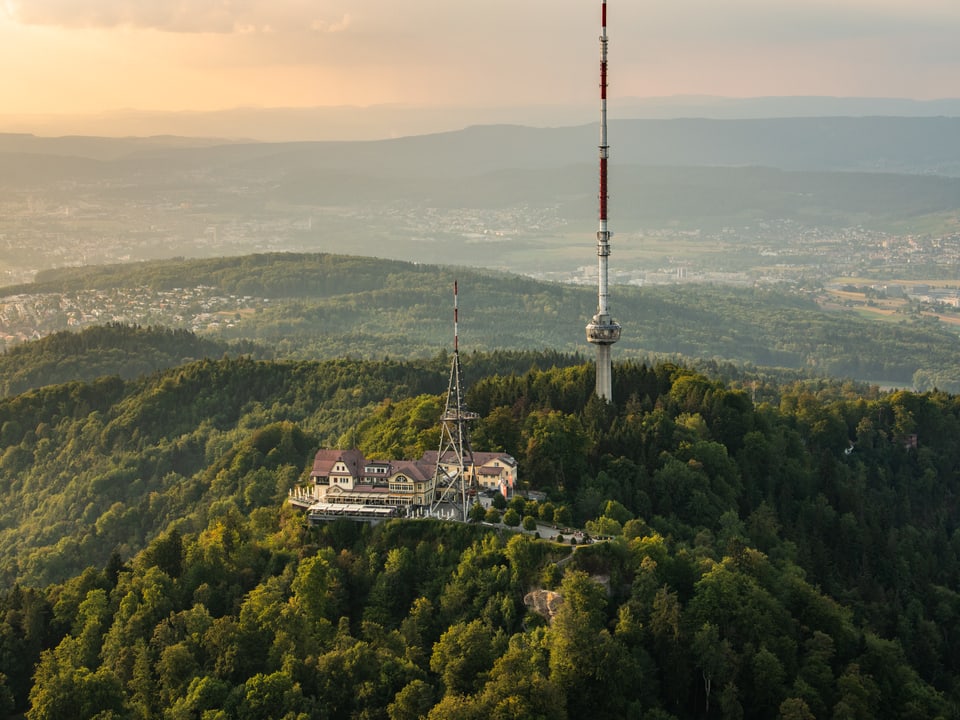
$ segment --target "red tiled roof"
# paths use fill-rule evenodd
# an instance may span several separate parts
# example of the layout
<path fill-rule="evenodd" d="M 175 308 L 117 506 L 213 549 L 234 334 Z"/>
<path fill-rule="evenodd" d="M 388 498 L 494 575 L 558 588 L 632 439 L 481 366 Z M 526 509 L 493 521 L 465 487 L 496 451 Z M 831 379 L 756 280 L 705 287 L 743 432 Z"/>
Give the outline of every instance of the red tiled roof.
<path fill-rule="evenodd" d="M 427 482 L 432 480 L 435 467 L 435 462 L 431 464 L 426 463 L 422 461 L 395 461 L 392 468 L 394 476 L 401 473 L 407 476 L 412 480 L 416 482 Z"/>
<path fill-rule="evenodd" d="M 321 449 L 316 453 L 312 472 L 312 476 L 328 476 L 337 462 L 343 462 L 347 467 L 353 477 L 357 477 L 361 475 L 364 463 L 364 455 L 358 450 L 327 450 Z"/>
<path fill-rule="evenodd" d="M 516 466 L 516 461 L 513 457 L 506 453 L 484 452 L 476 452 L 473 454 L 475 465 L 484 465 L 494 460 L 498 460 L 510 466 Z"/>
<path fill-rule="evenodd" d="M 479 466 L 484 465 L 493 461 L 497 460 L 510 467 L 514 467 L 517 463 L 515 459 L 507 453 L 497 452 L 473 452 L 473 459 L 474 465 Z M 438 451 L 425 451 L 420 462 L 425 462 L 435 467 L 438 455 Z M 444 456 L 444 462 L 450 463 L 455 462 L 456 458 L 453 452 L 447 452 Z"/>
<path fill-rule="evenodd" d="M 438 451 L 428 451 L 417 461 L 401 460 L 386 461 L 380 460 L 367 460 L 361 451 L 354 449 L 347 450 L 321 449 L 316 454 L 311 475 L 324 477 L 330 475 L 334 466 L 339 462 L 345 463 L 349 473 L 355 480 L 369 481 L 374 478 L 379 481 L 401 474 L 405 475 L 415 482 L 427 482 L 432 481 L 437 462 Z M 496 461 L 502 463 L 505 468 L 516 468 L 516 460 L 506 453 L 484 452 L 474 452 L 473 463 L 478 473 L 488 476 L 495 476 L 501 474 L 501 467 L 482 467 Z M 386 475 L 377 475 L 365 473 L 364 468 L 373 465 L 388 466 L 390 472 Z M 449 452 L 444 454 L 444 462 L 451 463 L 456 461 L 454 453 Z M 379 492 L 384 491 L 374 485 L 367 485 Z"/>

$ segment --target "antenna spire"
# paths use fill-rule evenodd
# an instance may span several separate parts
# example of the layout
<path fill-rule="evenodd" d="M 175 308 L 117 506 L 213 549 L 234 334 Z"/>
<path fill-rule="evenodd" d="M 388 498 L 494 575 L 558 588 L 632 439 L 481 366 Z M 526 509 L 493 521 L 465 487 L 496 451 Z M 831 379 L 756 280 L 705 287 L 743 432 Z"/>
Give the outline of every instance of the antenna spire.
<path fill-rule="evenodd" d="M 600 71 L 600 133 L 599 156 L 599 228 L 597 234 L 598 274 L 598 310 L 586 328 L 587 341 L 597 346 L 596 379 L 596 394 L 607 401 L 612 400 L 612 378 L 611 345 L 620 340 L 621 326 L 609 314 L 608 268 L 611 233 L 608 226 L 608 185 L 607 170 L 609 155 L 607 132 L 608 41 L 607 32 L 607 0 L 601 0 Z"/>

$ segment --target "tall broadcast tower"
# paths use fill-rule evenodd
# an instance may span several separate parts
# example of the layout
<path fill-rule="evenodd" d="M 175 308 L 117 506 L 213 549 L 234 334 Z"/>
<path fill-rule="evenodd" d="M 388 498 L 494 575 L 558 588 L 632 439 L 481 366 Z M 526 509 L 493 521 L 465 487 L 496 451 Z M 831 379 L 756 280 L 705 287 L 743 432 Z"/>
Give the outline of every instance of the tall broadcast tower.
<path fill-rule="evenodd" d="M 600 110 L 599 181 L 599 229 L 597 233 L 598 271 L 598 310 L 586 328 L 587 340 L 597 347 L 596 376 L 596 394 L 609 402 L 612 398 L 611 346 L 620 339 L 621 325 L 610 316 L 608 305 L 608 260 L 610 253 L 610 238 L 612 234 L 608 229 L 607 206 L 608 197 L 607 172 L 609 149 L 607 138 L 607 63 L 606 0 L 602 0 L 602 17 L 600 41 L 601 58 L 600 67 L 600 91 L 601 99 Z"/>
<path fill-rule="evenodd" d="M 431 504 L 431 514 L 437 516 L 445 508 L 452 510 L 459 520 L 466 521 L 472 504 L 475 478 L 470 477 L 474 470 L 473 456 L 469 440 L 469 423 L 477 419 L 479 414 L 467 410 L 464 404 L 464 392 L 459 354 L 458 310 L 458 286 L 455 280 L 454 287 L 454 350 L 451 366 L 449 383 L 444 412 L 441 418 L 441 436 L 434 476 L 434 498 Z"/>

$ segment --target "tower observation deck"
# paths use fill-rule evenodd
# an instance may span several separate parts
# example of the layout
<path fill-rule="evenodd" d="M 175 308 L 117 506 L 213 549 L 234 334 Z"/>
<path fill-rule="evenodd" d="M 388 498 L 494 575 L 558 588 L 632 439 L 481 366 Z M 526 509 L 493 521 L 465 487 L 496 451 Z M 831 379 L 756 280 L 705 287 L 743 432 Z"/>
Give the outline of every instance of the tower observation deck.
<path fill-rule="evenodd" d="M 608 265 L 611 233 L 608 226 L 607 205 L 608 198 L 607 167 L 609 156 L 609 147 L 607 137 L 607 61 L 606 0 L 602 0 L 602 16 L 600 42 L 601 55 L 600 70 L 600 89 L 601 99 L 600 110 L 599 181 L 599 229 L 597 233 L 598 273 L 598 310 L 586 328 L 586 339 L 597 348 L 596 373 L 596 394 L 607 401 L 612 400 L 612 373 L 611 346 L 620 339 L 621 325 L 612 318 L 608 305 Z"/>

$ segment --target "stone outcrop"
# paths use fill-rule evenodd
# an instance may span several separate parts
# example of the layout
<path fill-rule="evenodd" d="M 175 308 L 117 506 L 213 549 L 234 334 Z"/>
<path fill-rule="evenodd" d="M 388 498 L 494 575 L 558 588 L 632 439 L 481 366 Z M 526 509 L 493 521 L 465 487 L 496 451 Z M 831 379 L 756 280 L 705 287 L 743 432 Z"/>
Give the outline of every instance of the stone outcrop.
<path fill-rule="evenodd" d="M 535 590 L 528 593 L 524 598 L 524 604 L 534 612 L 535 612 L 551 622 L 558 611 L 563 602 L 563 597 L 557 592 L 546 590 Z"/>

